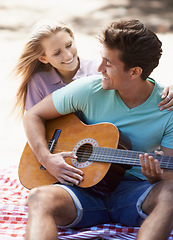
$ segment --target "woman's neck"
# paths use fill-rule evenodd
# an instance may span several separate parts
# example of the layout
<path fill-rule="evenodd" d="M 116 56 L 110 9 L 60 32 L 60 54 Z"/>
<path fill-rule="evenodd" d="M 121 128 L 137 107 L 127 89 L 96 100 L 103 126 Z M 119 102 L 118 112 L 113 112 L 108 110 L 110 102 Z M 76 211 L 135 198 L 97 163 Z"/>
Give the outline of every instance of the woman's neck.
<path fill-rule="evenodd" d="M 70 84 L 68 83 L 72 82 L 72 80 L 75 75 L 79 69 L 80 67 L 80 62 L 78 59 L 78 66 L 72 71 L 65 71 L 59 72 L 56 68 L 56 70 L 65 84 Z"/>

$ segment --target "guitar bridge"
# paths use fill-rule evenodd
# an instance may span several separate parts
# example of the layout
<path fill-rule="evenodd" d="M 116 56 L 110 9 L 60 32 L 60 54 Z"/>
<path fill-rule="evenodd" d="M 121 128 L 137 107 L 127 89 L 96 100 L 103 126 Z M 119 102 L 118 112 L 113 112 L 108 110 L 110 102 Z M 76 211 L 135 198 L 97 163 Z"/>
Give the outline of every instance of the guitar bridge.
<path fill-rule="evenodd" d="M 61 132 L 61 130 L 60 129 L 56 129 L 52 138 L 52 139 L 49 140 L 48 147 L 50 152 L 53 153 L 55 147 Z M 47 169 L 41 165 L 40 168 L 40 169 L 45 170 Z"/>

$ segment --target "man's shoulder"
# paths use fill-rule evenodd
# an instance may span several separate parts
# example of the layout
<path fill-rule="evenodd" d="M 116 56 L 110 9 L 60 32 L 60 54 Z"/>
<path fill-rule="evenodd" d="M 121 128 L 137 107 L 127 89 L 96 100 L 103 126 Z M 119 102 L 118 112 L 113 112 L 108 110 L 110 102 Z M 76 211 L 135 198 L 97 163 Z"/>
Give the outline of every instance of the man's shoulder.
<path fill-rule="evenodd" d="M 93 75 L 82 77 L 74 81 L 73 83 L 77 84 L 76 85 L 80 84 L 81 85 L 88 85 L 93 84 L 98 85 L 96 84 L 101 84 L 101 75 L 99 75 L 95 74 L 97 75 Z"/>
<path fill-rule="evenodd" d="M 153 90 L 152 93 L 151 97 L 155 99 L 154 100 L 158 102 L 158 104 L 161 100 L 161 98 L 164 87 L 163 85 L 155 81 L 154 80 L 154 85 L 155 85 Z"/>
<path fill-rule="evenodd" d="M 80 78 L 75 80 L 69 84 L 65 86 L 65 88 L 58 89 L 60 90 L 58 91 L 66 94 L 70 94 L 68 95 L 78 97 L 80 96 L 87 97 L 91 95 L 96 92 L 100 91 L 101 87 L 102 89 L 102 84 L 101 77 L 97 75 L 91 75 L 93 76 L 88 76 Z"/>
<path fill-rule="evenodd" d="M 160 82 L 156 82 L 155 80 L 156 87 L 157 85 L 158 90 L 163 90 L 165 86 L 161 83 Z"/>

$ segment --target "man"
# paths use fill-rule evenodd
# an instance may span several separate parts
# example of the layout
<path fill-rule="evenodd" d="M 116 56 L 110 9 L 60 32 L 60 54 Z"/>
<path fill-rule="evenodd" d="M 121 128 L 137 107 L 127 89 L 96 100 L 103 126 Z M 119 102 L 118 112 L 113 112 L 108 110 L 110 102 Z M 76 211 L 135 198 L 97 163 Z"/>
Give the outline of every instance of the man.
<path fill-rule="evenodd" d="M 158 64 L 162 52 L 161 43 L 155 34 L 149 30 L 138 20 L 126 21 L 114 22 L 104 30 L 99 39 L 103 46 L 101 63 L 98 70 L 102 73 L 102 77 L 96 76 L 73 82 L 64 88 L 53 93 L 26 113 L 24 120 L 24 125 L 29 142 L 39 161 L 61 184 L 45 186 L 31 190 L 28 200 L 28 207 L 29 215 L 26 235 L 26 239 L 57 239 L 57 226 L 70 227 L 84 227 L 113 221 L 132 226 L 141 226 L 138 235 L 138 239 L 147 240 L 160 240 L 167 239 L 173 227 L 173 186 L 172 173 L 161 169 L 158 161 L 147 154 L 159 147 L 167 155 L 173 155 L 173 111 L 159 111 L 158 105 L 163 89 L 153 80 L 147 78 Z M 103 189 L 84 189 L 77 186 L 84 178 L 82 170 L 69 165 L 64 160 L 68 157 L 77 158 L 72 152 L 65 152 L 54 154 L 49 152 L 45 138 L 45 129 L 44 122 L 49 119 L 55 118 L 78 110 L 82 112 L 84 121 L 88 124 L 93 124 L 101 122 L 110 122 L 130 138 L 133 150 L 148 152 L 144 155 L 139 155 L 142 169 L 135 167 L 127 171 L 123 179 L 115 190 L 110 190 L 108 185 L 106 193 Z"/>

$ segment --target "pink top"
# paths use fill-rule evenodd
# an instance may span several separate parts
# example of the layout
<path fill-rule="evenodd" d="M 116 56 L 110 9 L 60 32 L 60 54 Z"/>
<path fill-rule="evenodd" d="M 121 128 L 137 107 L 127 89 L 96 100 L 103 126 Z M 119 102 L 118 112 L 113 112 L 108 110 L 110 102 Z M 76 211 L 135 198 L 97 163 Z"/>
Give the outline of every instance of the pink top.
<path fill-rule="evenodd" d="M 27 86 L 27 94 L 26 98 L 25 109 L 28 110 L 33 106 L 40 101 L 45 97 L 54 91 L 63 87 L 66 86 L 66 85 L 61 78 L 54 68 L 52 67 L 51 71 L 46 72 L 44 71 L 36 73 L 34 75 L 29 82 Z M 72 80 L 77 80 L 75 79 L 79 78 L 92 75 L 99 74 L 97 70 L 99 64 L 97 60 L 93 60 L 85 59 L 80 58 L 80 67 L 76 74 L 75 75 Z"/>

